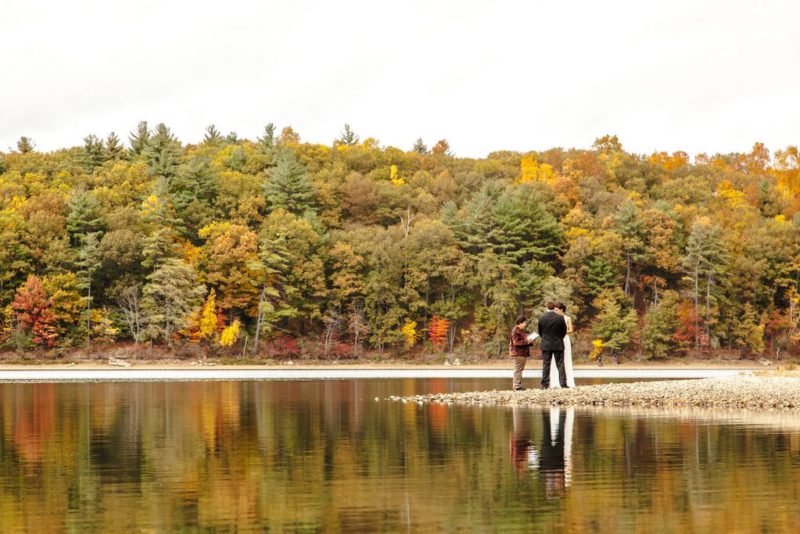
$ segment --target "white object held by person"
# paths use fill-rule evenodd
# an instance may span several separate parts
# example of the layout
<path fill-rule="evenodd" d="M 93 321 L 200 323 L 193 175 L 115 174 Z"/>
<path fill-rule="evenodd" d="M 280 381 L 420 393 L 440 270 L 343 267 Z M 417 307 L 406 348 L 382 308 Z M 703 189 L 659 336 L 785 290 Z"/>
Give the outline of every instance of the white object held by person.
<path fill-rule="evenodd" d="M 529 334 L 528 333 L 527 340 L 530 342 L 532 342 L 536 340 L 540 337 L 538 333 L 534 332 Z"/>

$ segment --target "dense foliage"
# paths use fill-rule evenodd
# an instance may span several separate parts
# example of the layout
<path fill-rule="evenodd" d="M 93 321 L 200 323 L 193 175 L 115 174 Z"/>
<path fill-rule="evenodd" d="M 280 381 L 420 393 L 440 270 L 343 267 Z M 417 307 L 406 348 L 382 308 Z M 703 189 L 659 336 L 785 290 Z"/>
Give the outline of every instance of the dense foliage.
<path fill-rule="evenodd" d="M 615 135 L 598 139 L 590 150 L 556 148 L 542 152 L 496 152 L 483 159 L 456 158 L 444 139 L 429 149 L 420 139 L 409 152 L 358 137 L 348 125 L 331 146 L 303 142 L 289 126 L 278 135 L 271 123 L 256 142 L 223 135 L 211 125 L 201 143 L 183 145 L 165 125 L 140 124 L 130 135 L 127 149 L 116 135 L 85 137 L 83 146 L 41 154 L 29 138 L 21 138 L 16 150 L 0 156 L 0 304 L 4 309 L 4 342 L 8 348 L 47 348 L 126 339 L 275 356 L 302 352 L 343 357 L 370 351 L 396 353 L 418 350 L 459 351 L 501 356 L 514 315 L 539 313 L 543 300 L 564 300 L 578 327 L 578 350 L 597 356 L 634 351 L 650 358 L 723 349 L 735 354 L 787 354 L 799 350 L 798 289 L 800 269 L 800 154 L 795 146 L 772 154 L 758 142 L 749 153 L 690 157 L 683 152 L 640 155 L 625 152 Z"/>

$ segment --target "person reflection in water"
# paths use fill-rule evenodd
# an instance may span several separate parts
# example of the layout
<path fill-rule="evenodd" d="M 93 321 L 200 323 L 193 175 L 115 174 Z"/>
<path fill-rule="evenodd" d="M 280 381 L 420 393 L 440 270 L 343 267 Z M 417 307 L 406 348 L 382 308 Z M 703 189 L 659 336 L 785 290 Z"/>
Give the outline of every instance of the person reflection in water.
<path fill-rule="evenodd" d="M 525 419 L 526 410 L 515 405 L 512 409 L 513 428 L 509 443 L 511 460 L 514 466 L 519 473 L 523 473 L 530 469 L 534 469 L 538 468 L 538 454 L 531 439 L 531 430 Z"/>
<path fill-rule="evenodd" d="M 557 413 L 541 411 L 543 431 L 541 445 L 539 470 L 540 476 L 544 479 L 546 496 L 550 498 L 563 494 L 565 487 L 565 449 L 564 445 L 566 412 L 556 409 Z"/>
<path fill-rule="evenodd" d="M 518 472 L 523 473 L 529 470 L 538 471 L 545 488 L 545 493 L 548 498 L 560 497 L 571 485 L 572 479 L 571 464 L 572 430 L 574 422 L 574 408 L 560 409 L 556 407 L 541 411 L 542 423 L 542 436 L 539 450 L 532 444 L 530 428 L 525 424 L 524 409 L 517 407 L 512 408 L 513 426 L 510 442 L 511 461 Z"/>

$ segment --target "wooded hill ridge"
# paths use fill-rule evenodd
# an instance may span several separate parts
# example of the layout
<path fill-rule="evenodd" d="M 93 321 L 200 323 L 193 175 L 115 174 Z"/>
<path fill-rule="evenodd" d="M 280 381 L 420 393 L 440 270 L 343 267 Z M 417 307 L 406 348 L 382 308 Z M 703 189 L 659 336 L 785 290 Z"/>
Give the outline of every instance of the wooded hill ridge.
<path fill-rule="evenodd" d="M 271 123 L 254 142 L 209 126 L 201 143 L 183 145 L 163 123 L 152 128 L 142 121 L 124 144 L 117 135 L 87 136 L 82 146 L 41 153 L 26 136 L 0 158 L 0 304 L 3 343 L 8 350 L 54 355 L 70 347 L 131 341 L 163 344 L 178 353 L 189 348 L 213 354 L 251 354 L 255 357 L 355 357 L 374 353 L 390 357 L 443 351 L 503 358 L 515 315 L 539 315 L 545 300 L 563 301 L 576 323 L 576 358 L 629 354 L 645 358 L 663 358 L 719 351 L 738 356 L 785 356 L 800 352 L 800 195 L 800 155 L 795 145 L 772 153 L 759 142 L 746 154 L 627 153 L 615 135 L 598 138 L 590 149 L 554 149 L 538 152 L 495 151 L 484 158 L 458 158 L 443 139 L 429 149 L 420 138 L 409 151 L 381 145 L 375 138 L 362 139 L 347 125 L 331 146 L 304 142 L 290 126 L 278 133 Z"/>

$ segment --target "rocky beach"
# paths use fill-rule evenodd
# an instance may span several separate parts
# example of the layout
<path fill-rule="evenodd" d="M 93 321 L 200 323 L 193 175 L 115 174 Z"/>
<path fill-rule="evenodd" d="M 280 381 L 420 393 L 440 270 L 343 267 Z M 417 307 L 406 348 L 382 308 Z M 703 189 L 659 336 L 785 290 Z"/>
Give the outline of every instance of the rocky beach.
<path fill-rule="evenodd" d="M 800 376 L 757 376 L 749 375 L 703 379 L 650 381 L 583 386 L 567 389 L 557 389 L 543 390 L 535 389 L 520 391 L 502 390 L 432 394 L 389 398 L 396 401 L 424 403 L 509 406 L 555 406 L 666 407 L 738 408 L 752 410 L 800 410 Z"/>

